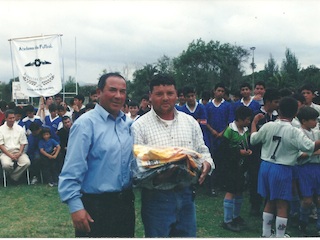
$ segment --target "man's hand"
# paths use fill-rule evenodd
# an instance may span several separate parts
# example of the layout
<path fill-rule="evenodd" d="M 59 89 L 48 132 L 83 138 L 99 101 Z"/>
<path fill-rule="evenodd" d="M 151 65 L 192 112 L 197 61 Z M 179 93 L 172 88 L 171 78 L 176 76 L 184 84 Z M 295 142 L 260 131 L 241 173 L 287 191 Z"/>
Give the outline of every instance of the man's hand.
<path fill-rule="evenodd" d="M 78 211 L 72 213 L 71 216 L 73 223 L 74 228 L 79 231 L 82 232 L 89 232 L 91 231 L 90 227 L 89 222 L 94 222 L 94 221 L 89 214 L 85 209 L 82 209 Z"/>
<path fill-rule="evenodd" d="M 206 176 L 211 169 L 211 166 L 209 162 L 205 161 L 204 161 L 202 165 L 202 172 L 200 176 L 198 181 L 200 185 L 204 182 Z"/>

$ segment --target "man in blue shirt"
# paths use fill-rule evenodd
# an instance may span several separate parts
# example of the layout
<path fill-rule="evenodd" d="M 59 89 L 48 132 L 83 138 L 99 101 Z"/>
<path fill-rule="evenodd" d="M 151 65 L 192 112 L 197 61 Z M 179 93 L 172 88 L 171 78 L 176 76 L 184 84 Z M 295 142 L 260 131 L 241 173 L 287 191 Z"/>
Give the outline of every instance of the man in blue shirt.
<path fill-rule="evenodd" d="M 134 205 L 134 197 L 132 189 L 132 175 L 130 169 L 133 159 L 133 137 L 131 134 L 130 128 L 132 121 L 120 110 L 124 103 L 126 98 L 126 81 L 122 76 L 116 73 L 109 73 L 101 76 L 99 80 L 97 92 L 99 97 L 99 102 L 94 109 L 84 114 L 71 127 L 66 158 L 62 171 L 59 177 L 59 191 L 62 201 L 68 204 L 72 219 L 76 232 L 76 237 L 134 237 L 135 218 Z"/>

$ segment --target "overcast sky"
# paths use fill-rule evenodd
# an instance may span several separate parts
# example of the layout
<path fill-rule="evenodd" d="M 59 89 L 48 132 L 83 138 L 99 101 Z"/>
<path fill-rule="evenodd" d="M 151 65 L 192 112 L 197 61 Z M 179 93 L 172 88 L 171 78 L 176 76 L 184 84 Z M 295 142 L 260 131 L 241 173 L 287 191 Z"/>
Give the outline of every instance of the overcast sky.
<path fill-rule="evenodd" d="M 320 19 L 320 1 L 272 1 L 268 0 L 260 1 L 230 1 L 226 0 L 222 1 L 213 0 L 209 1 L 166 1 L 162 0 L 156 1 L 110 1 L 18 1 L 0 0 L 0 81 L 7 82 L 13 76 L 9 39 L 15 38 L 54 34 L 62 34 L 62 45 L 64 61 L 64 75 L 66 80 L 69 76 L 75 76 L 80 84 L 87 83 L 96 84 L 97 80 L 103 69 L 110 71 L 119 71 L 125 75 L 123 69 L 127 66 L 132 71 L 143 66 L 148 63 L 154 63 L 165 54 L 171 58 L 176 57 L 183 51 L 187 49 L 189 43 L 200 38 L 207 42 L 211 40 L 240 45 L 248 50 L 252 46 L 256 47 L 255 54 L 256 71 L 262 70 L 271 53 L 280 66 L 286 49 L 290 48 L 304 68 L 312 64 L 320 67 L 319 49 L 320 39 L 319 29 Z M 251 56 L 245 65 L 247 74 L 253 72 L 250 68 Z M 14 67 L 15 77 L 18 71 Z"/>

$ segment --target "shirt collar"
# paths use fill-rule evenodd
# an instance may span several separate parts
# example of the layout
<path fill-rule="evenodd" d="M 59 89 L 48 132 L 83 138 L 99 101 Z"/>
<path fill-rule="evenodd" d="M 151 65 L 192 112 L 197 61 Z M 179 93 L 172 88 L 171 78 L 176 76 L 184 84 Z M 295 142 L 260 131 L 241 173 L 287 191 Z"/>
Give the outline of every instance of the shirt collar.
<path fill-rule="evenodd" d="M 229 126 L 231 129 L 239 133 L 240 135 L 238 128 L 235 123 L 235 121 L 234 121 L 230 123 Z M 243 129 L 243 133 L 240 134 L 243 134 L 249 130 L 248 127 L 244 127 Z"/>
<path fill-rule="evenodd" d="M 150 115 L 151 113 L 153 117 L 161 121 L 161 117 L 154 111 L 153 106 L 150 111 Z M 178 115 L 179 114 L 180 114 L 178 110 L 175 108 L 173 109 L 174 113 L 174 119 L 172 120 L 176 120 Z"/>
<path fill-rule="evenodd" d="M 97 111 L 100 116 L 106 120 L 110 117 L 110 118 L 114 119 L 113 115 L 112 115 L 99 104 L 97 103 L 94 109 L 93 110 Z M 126 120 L 126 114 L 125 114 L 121 111 L 120 111 L 117 116 L 116 120 L 120 118 L 124 120 L 125 122 Z"/>

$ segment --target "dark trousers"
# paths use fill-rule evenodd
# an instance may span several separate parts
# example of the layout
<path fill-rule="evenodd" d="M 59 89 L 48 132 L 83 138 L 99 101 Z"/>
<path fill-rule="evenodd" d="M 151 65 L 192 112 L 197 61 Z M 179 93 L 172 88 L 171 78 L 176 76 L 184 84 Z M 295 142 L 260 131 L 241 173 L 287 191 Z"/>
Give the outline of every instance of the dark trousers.
<path fill-rule="evenodd" d="M 93 223 L 90 223 L 91 232 L 88 233 L 76 231 L 75 234 L 76 237 L 122 237 L 129 238 L 134 237 L 135 225 L 135 220 L 134 197 L 132 190 L 124 190 L 126 191 L 112 193 L 112 192 L 100 194 L 88 194 L 84 193 L 82 199 L 84 207 L 94 221 Z"/>
<path fill-rule="evenodd" d="M 46 183 L 57 183 L 58 181 L 57 164 L 57 159 L 50 159 L 42 155 L 41 158 L 41 165 L 44 181 Z"/>

